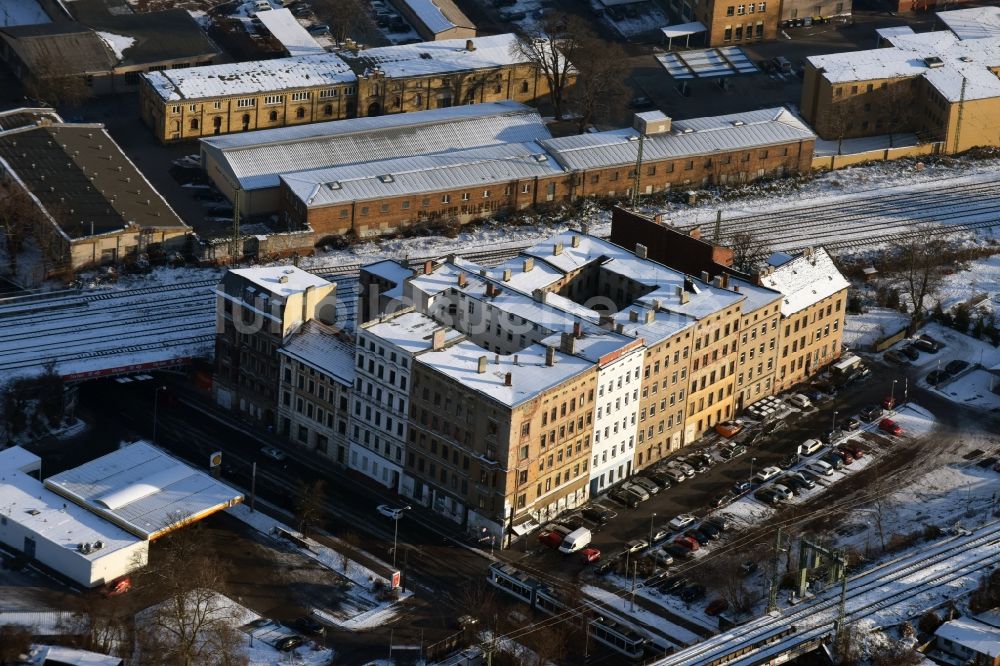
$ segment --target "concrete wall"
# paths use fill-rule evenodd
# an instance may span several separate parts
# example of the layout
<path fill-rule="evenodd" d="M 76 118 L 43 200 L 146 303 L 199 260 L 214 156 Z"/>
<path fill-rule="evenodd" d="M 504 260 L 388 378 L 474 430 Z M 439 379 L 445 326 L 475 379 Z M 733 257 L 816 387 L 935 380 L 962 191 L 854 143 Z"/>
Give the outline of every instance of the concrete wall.
<path fill-rule="evenodd" d="M 916 157 L 941 154 L 944 150 L 944 142 L 935 142 L 901 147 L 830 156 L 817 156 L 812 159 L 813 170 L 834 170 L 857 164 L 876 161 L 886 161 L 908 157 Z"/>

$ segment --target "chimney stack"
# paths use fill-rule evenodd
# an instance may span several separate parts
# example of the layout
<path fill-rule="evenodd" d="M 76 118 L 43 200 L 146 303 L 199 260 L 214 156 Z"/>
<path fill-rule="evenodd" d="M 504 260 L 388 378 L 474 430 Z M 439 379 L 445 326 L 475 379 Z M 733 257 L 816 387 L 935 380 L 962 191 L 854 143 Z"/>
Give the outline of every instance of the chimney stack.
<path fill-rule="evenodd" d="M 533 300 L 543 303 L 545 302 L 545 291 L 541 288 L 533 290 L 532 294 Z"/>
<path fill-rule="evenodd" d="M 728 288 L 729 286 L 729 274 L 727 273 L 722 273 L 721 277 L 722 279 L 722 288 Z"/>
<path fill-rule="evenodd" d="M 718 275 L 714 277 L 712 284 L 716 287 L 722 287 L 722 281 L 723 283 L 722 275 Z"/>
<path fill-rule="evenodd" d="M 573 335 L 575 338 L 579 338 L 583 337 L 582 324 L 579 322 L 575 322 L 573 326 Z"/>
<path fill-rule="evenodd" d="M 598 325 L 603 328 L 611 328 L 613 324 L 614 318 L 609 314 L 599 314 L 599 320 Z"/>
<path fill-rule="evenodd" d="M 510 281 L 512 276 L 512 273 L 511 269 L 504 269 L 502 274 L 502 278 L 504 282 L 508 282 Z"/>
<path fill-rule="evenodd" d="M 504 385 L 507 386 L 512 386 L 512 374 L 511 372 L 507 372 L 506 374 L 505 372 Z"/>
<path fill-rule="evenodd" d="M 706 271 L 701 271 L 701 275 L 700 275 L 702 282 L 709 283 L 710 281 L 710 274 Z"/>
<path fill-rule="evenodd" d="M 534 265 L 534 258 L 529 257 L 524 259 L 523 264 L 523 272 L 527 273 L 533 269 Z"/>
<path fill-rule="evenodd" d="M 432 273 L 433 269 L 433 260 L 426 260 L 424 263 L 424 274 L 427 275 Z"/>
<path fill-rule="evenodd" d="M 461 272 L 458 276 L 458 286 L 464 289 L 467 285 L 467 278 L 465 273 Z"/>
<path fill-rule="evenodd" d="M 553 247 L 553 255 L 556 256 L 561 255 L 563 251 L 564 247 L 562 243 L 556 243 Z"/>
<path fill-rule="evenodd" d="M 629 313 L 629 320 L 632 322 L 637 322 L 638 320 L 638 312 L 635 310 L 631 310 Z"/>
<path fill-rule="evenodd" d="M 624 325 L 620 323 L 616 323 L 614 328 L 615 332 L 619 333 L 623 333 L 624 331 Z"/>
<path fill-rule="evenodd" d="M 556 350 L 552 347 L 546 347 L 545 365 L 550 367 L 555 365 L 555 356 Z"/>
<path fill-rule="evenodd" d="M 654 222 L 662 226 L 666 223 L 667 219 L 665 213 L 661 212 L 656 214 L 653 218 Z"/>
<path fill-rule="evenodd" d="M 466 39 L 466 50 L 471 52 L 476 50 L 476 48 L 473 40 L 472 39 L 468 39 L 467 41 Z"/>
<path fill-rule="evenodd" d="M 432 350 L 439 350 L 443 348 L 445 343 L 446 335 L 446 328 L 437 328 L 432 334 Z"/>
<path fill-rule="evenodd" d="M 701 234 L 700 225 L 692 228 L 689 232 L 689 236 L 694 239 L 701 239 Z"/>
<path fill-rule="evenodd" d="M 576 351 L 576 340 L 571 333 L 561 333 L 561 340 L 560 351 L 568 355 L 573 355 Z"/>
<path fill-rule="evenodd" d="M 484 355 L 479 357 L 477 370 L 478 374 L 483 374 L 486 372 L 487 366 L 488 361 L 487 356 Z"/>
<path fill-rule="evenodd" d="M 572 247 L 576 248 L 580 246 L 580 236 L 577 235 L 573 235 L 571 241 Z"/>
<path fill-rule="evenodd" d="M 644 245 L 636 242 L 635 249 L 635 254 L 638 258 L 643 259 L 647 259 L 648 248 Z"/>

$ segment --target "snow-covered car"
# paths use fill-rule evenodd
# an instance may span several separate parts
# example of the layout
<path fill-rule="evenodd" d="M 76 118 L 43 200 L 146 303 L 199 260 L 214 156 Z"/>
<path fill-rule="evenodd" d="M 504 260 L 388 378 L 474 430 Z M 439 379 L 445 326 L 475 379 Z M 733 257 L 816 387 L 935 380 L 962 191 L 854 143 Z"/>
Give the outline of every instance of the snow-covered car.
<path fill-rule="evenodd" d="M 787 400 L 788 403 L 800 409 L 807 409 L 811 407 L 812 403 L 808 397 L 800 393 L 791 395 Z"/>
<path fill-rule="evenodd" d="M 695 517 L 689 514 L 681 514 L 672 519 L 669 523 L 670 528 L 676 531 L 682 530 L 690 526 L 696 521 Z"/>
<path fill-rule="evenodd" d="M 383 504 L 382 505 L 378 505 L 377 510 L 380 514 L 391 519 L 396 520 L 401 518 L 406 508 L 400 507 L 393 507 Z"/>
<path fill-rule="evenodd" d="M 279 462 L 284 461 L 287 457 L 285 453 L 276 447 L 272 446 L 265 446 L 260 449 L 261 454 L 271 459 Z"/>
<path fill-rule="evenodd" d="M 774 466 L 769 466 L 758 471 L 754 476 L 754 482 L 763 483 L 778 476 L 782 472 L 781 468 Z"/>

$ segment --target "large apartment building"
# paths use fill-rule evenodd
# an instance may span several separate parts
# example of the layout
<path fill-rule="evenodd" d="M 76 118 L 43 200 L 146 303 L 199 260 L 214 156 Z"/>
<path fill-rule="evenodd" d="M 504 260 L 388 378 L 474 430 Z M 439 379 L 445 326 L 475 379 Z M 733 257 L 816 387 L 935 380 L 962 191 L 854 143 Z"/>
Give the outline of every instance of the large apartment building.
<path fill-rule="evenodd" d="M 582 231 L 557 235 L 490 269 L 454 257 L 425 263 L 419 270 L 384 260 L 363 270 L 360 318 L 352 357 L 339 336 L 327 365 L 351 364 L 355 382 L 350 391 L 346 467 L 477 534 L 490 536 L 501 546 L 698 439 L 757 399 L 786 389 L 813 374 L 839 356 L 847 284 L 823 250 L 807 250 L 797 257 L 777 255 L 759 276 L 742 276 L 729 269 L 690 275 L 651 260 L 642 244 L 629 250 Z M 300 362 L 282 380 L 282 415 L 317 394 L 310 385 L 309 362 Z M 286 342 L 283 354 L 306 361 L 295 335 L 315 339 L 317 325 L 310 323 Z M 289 430 L 290 438 L 313 446 L 308 423 Z"/>
<path fill-rule="evenodd" d="M 454 39 L 368 49 L 354 48 L 331 53 L 146 73 L 140 91 L 140 111 L 143 119 L 161 142 L 166 142 L 348 118 L 386 115 L 505 100 L 533 102 L 549 94 L 546 76 L 516 48 L 517 37 L 511 33 L 472 39 Z"/>
<path fill-rule="evenodd" d="M 781 13 L 782 2 L 778 0 L 751 1 L 747 0 L 670 0 L 669 5 L 673 13 L 682 22 L 697 22 L 704 26 L 704 42 L 706 46 L 738 45 L 773 40 L 778 37 L 778 23 Z"/>
<path fill-rule="evenodd" d="M 983 21 L 961 21 L 946 15 L 973 12 L 976 17 L 990 11 L 994 24 L 999 11 L 996 7 L 938 13 L 953 30 L 917 34 L 906 27 L 880 30 L 880 36 L 886 47 L 869 50 L 809 57 L 806 62 L 801 104 L 802 114 L 825 140 L 890 134 L 915 133 L 924 141 L 942 142 L 944 152 L 957 153 L 979 146 L 1000 146 L 1000 30 Z"/>

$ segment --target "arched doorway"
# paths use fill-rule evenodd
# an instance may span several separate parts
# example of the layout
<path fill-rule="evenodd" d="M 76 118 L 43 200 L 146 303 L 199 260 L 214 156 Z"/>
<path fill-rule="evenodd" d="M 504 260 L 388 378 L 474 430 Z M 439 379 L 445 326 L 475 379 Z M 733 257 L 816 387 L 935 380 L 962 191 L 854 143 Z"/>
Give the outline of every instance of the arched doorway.
<path fill-rule="evenodd" d="M 250 121 L 251 119 L 249 114 L 244 114 L 242 117 L 242 127 L 243 131 L 248 131 L 250 126 Z"/>
<path fill-rule="evenodd" d="M 213 120 L 213 129 L 215 134 L 221 134 L 222 119 L 220 116 L 216 116 Z"/>
<path fill-rule="evenodd" d="M 375 116 L 379 116 L 381 113 L 381 105 L 377 102 L 372 102 L 369 106 L 367 112 L 367 116 L 371 117 Z"/>

